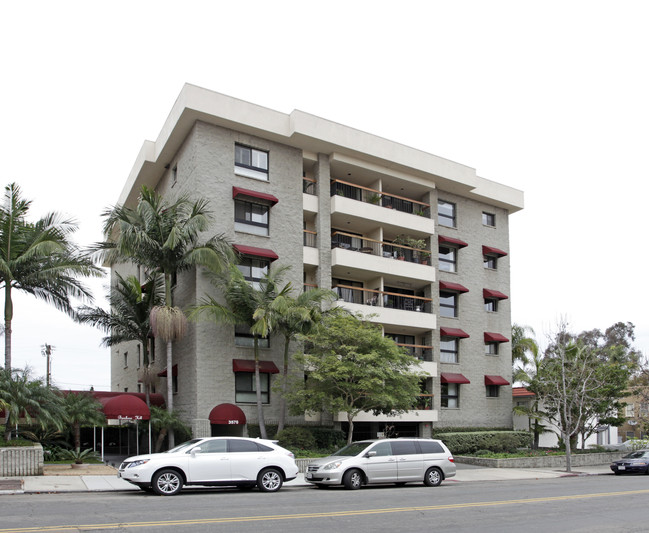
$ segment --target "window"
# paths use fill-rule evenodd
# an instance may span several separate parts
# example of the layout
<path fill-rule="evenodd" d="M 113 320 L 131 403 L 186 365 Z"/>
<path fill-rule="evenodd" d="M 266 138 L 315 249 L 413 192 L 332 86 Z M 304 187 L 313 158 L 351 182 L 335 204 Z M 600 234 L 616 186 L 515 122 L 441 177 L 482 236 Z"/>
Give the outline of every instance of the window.
<path fill-rule="evenodd" d="M 253 285 L 261 280 L 266 273 L 267 275 L 271 260 L 251 257 L 242 257 L 239 265 L 237 266 L 244 276 L 247 281 L 253 282 Z"/>
<path fill-rule="evenodd" d="M 484 258 L 483 262 L 484 268 L 496 270 L 497 268 L 497 261 L 498 257 L 496 256 L 488 255 L 484 255 L 483 258 Z"/>
<path fill-rule="evenodd" d="M 457 248 L 444 245 L 439 245 L 439 271 L 456 272 L 457 270 Z"/>
<path fill-rule="evenodd" d="M 124 362 L 124 368 L 127 368 L 128 366 L 128 352 L 124 352 L 123 358 Z"/>
<path fill-rule="evenodd" d="M 456 205 L 452 203 L 442 200 L 438 200 L 438 224 L 449 227 L 456 227 Z"/>
<path fill-rule="evenodd" d="M 497 312 L 498 310 L 498 300 L 496 299 L 485 298 L 484 301 L 485 310 L 488 312 Z"/>
<path fill-rule="evenodd" d="M 178 376 L 176 375 L 172 375 L 172 390 L 175 395 L 176 393 L 177 395 L 179 386 L 178 385 Z"/>
<path fill-rule="evenodd" d="M 499 351 L 499 343 L 495 342 L 487 342 L 489 343 L 485 343 L 485 354 L 488 355 L 498 355 Z"/>
<path fill-rule="evenodd" d="M 250 331 L 249 327 L 245 325 L 235 325 L 235 345 L 239 346 L 248 347 L 254 347 L 254 335 Z M 258 337 L 258 346 L 261 348 L 269 348 L 269 337 Z"/>
<path fill-rule="evenodd" d="M 235 174 L 264 180 L 268 182 L 268 152 L 259 150 L 241 145 L 235 144 Z"/>
<path fill-rule="evenodd" d="M 629 418 L 633 418 L 635 416 L 634 413 L 634 404 L 629 404 L 625 406 L 625 417 Z"/>
<path fill-rule="evenodd" d="M 459 391 L 460 385 L 456 383 L 441 383 L 441 407 L 448 408 L 459 408 Z"/>
<path fill-rule="evenodd" d="M 256 401 L 255 374 L 250 372 L 235 372 L 235 401 L 238 403 L 255 403 Z M 267 404 L 269 403 L 269 374 L 265 373 L 260 373 L 261 387 L 261 393 L 262 403 Z"/>
<path fill-rule="evenodd" d="M 264 205 L 241 200 L 235 200 L 235 230 L 265 236 L 269 236 L 269 213 L 270 209 L 268 205 Z"/>
<path fill-rule="evenodd" d="M 458 316 L 458 294 L 454 292 L 446 292 L 440 291 L 440 316 L 446 317 L 450 317 L 454 318 Z"/>
<path fill-rule="evenodd" d="M 442 338 L 440 341 L 440 361 L 443 363 L 459 363 L 459 340 L 456 338 Z"/>
<path fill-rule="evenodd" d="M 263 452 L 274 451 L 269 447 L 252 441 L 242 440 L 228 439 L 228 449 L 229 453 L 256 452 Z"/>
<path fill-rule="evenodd" d="M 483 225 L 487 226 L 494 227 L 496 226 L 495 219 L 495 214 L 484 212 L 482 214 L 482 221 Z"/>
<path fill-rule="evenodd" d="M 486 390 L 488 399 L 489 398 L 495 398 L 499 397 L 499 394 L 500 386 L 496 385 L 486 385 Z"/>
<path fill-rule="evenodd" d="M 138 343 L 137 348 L 137 368 L 139 369 L 141 366 L 141 347 Z"/>
<path fill-rule="evenodd" d="M 139 383 L 137 385 L 137 391 L 138 393 L 142 393 L 142 385 L 143 384 Z"/>

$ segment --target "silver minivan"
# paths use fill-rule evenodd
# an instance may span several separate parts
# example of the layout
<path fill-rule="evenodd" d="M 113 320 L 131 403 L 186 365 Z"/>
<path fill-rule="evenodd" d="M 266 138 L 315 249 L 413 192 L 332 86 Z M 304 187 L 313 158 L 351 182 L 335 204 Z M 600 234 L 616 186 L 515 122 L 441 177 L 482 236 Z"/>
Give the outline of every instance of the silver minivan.
<path fill-rule="evenodd" d="M 444 479 L 455 476 L 456 470 L 453 456 L 441 440 L 414 438 L 398 438 L 360 441 L 352 443 L 339 450 L 330 456 L 314 460 L 308 464 L 304 480 L 319 487 L 342 484 L 346 489 L 357 489 L 366 484 L 394 483 L 398 485 L 403 485 L 409 482 L 422 482 L 428 486 L 439 486 Z"/>

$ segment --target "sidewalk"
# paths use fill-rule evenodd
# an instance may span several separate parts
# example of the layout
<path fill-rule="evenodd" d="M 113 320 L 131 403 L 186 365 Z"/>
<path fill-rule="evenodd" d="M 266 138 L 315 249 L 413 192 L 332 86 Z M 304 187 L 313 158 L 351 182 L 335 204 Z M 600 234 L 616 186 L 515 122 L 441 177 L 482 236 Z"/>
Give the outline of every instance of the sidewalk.
<path fill-rule="evenodd" d="M 138 488 L 114 475 L 54 475 L 0 478 L 0 495 L 7 494 L 42 493 L 73 492 L 130 491 L 138 491 Z M 460 464 L 455 477 L 447 479 L 444 483 L 455 483 L 555 478 L 572 476 L 599 475 L 612 474 L 608 464 L 577 468 L 571 474 L 564 471 L 539 468 L 521 469 L 472 467 Z M 295 480 L 285 483 L 284 487 L 310 486 L 305 482 L 303 474 L 299 474 Z"/>

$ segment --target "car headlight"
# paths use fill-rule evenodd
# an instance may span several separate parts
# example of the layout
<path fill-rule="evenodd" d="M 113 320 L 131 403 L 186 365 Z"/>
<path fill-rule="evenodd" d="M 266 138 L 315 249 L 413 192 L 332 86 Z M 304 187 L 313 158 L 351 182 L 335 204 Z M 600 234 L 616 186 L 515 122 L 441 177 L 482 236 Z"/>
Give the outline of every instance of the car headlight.
<path fill-rule="evenodd" d="M 336 469 L 340 467 L 342 463 L 342 461 L 337 461 L 329 463 L 323 467 L 323 470 L 331 470 Z"/>
<path fill-rule="evenodd" d="M 149 462 L 148 458 L 147 460 L 138 460 L 131 463 L 127 466 L 127 468 L 131 468 L 140 466 L 145 464 Z"/>

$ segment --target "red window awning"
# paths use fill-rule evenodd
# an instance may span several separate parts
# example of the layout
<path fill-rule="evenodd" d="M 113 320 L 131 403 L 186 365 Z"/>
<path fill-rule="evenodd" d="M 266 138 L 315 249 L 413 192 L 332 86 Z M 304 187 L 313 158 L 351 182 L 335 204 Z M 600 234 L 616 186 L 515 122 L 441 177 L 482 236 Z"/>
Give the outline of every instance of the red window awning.
<path fill-rule="evenodd" d="M 509 385 L 510 383 L 505 379 L 500 376 L 496 375 L 485 375 L 484 377 L 485 381 L 485 385 L 493 385 L 500 386 Z"/>
<path fill-rule="evenodd" d="M 459 239 L 438 235 L 438 241 L 440 244 L 444 244 L 454 246 L 460 248 L 468 246 L 468 243 L 465 242 Z"/>
<path fill-rule="evenodd" d="M 450 282 L 440 281 L 439 286 L 440 284 L 440 290 L 444 290 L 451 291 L 460 292 L 462 293 L 469 292 L 469 289 L 458 283 L 454 283 Z"/>
<path fill-rule="evenodd" d="M 496 333 L 485 332 L 484 335 L 484 341 L 487 343 L 496 343 L 509 342 L 509 339 L 500 334 Z"/>
<path fill-rule="evenodd" d="M 257 257 L 262 257 L 267 258 L 271 260 L 276 260 L 279 256 L 273 251 L 269 249 L 261 248 L 257 247 L 234 244 L 233 246 L 238 253 L 242 255 Z"/>
<path fill-rule="evenodd" d="M 508 296 L 501 292 L 496 290 L 484 289 L 483 290 L 483 297 L 486 299 L 497 299 L 499 300 L 508 299 Z"/>
<path fill-rule="evenodd" d="M 172 368 L 172 377 L 177 377 L 178 375 L 178 369 L 177 364 L 174 364 Z M 168 377 L 167 369 L 165 367 L 165 369 L 157 374 L 160 377 Z"/>
<path fill-rule="evenodd" d="M 504 251 L 497 248 L 483 245 L 482 247 L 483 255 L 488 255 L 501 257 L 504 256 L 508 256 L 507 252 Z"/>
<path fill-rule="evenodd" d="M 279 200 L 273 195 L 259 192 L 239 187 L 233 186 L 232 191 L 232 195 L 233 199 L 239 196 L 243 196 L 260 200 L 267 202 L 273 205 L 277 204 Z"/>
<path fill-rule="evenodd" d="M 229 403 L 225 403 L 217 406 L 212 409 L 208 417 L 211 424 L 222 425 L 242 425 L 246 424 L 246 418 L 245 413 L 237 406 Z"/>
<path fill-rule="evenodd" d="M 254 360 L 233 359 L 233 372 L 255 372 L 255 364 Z M 275 363 L 271 361 L 259 361 L 259 371 L 262 373 L 274 374 L 279 373 L 279 370 Z"/>
<path fill-rule="evenodd" d="M 449 337 L 464 338 L 468 338 L 471 336 L 459 328 L 451 328 L 444 327 L 440 328 L 440 337 Z"/>
<path fill-rule="evenodd" d="M 469 384 L 470 380 L 463 375 L 459 373 L 451 373 L 441 372 L 441 383 L 450 383 L 465 384 Z"/>
<path fill-rule="evenodd" d="M 124 420 L 150 420 L 150 412 L 145 402 L 133 395 L 127 394 L 122 394 L 118 396 L 99 398 L 100 403 L 103 405 L 103 411 L 107 419 Z"/>

